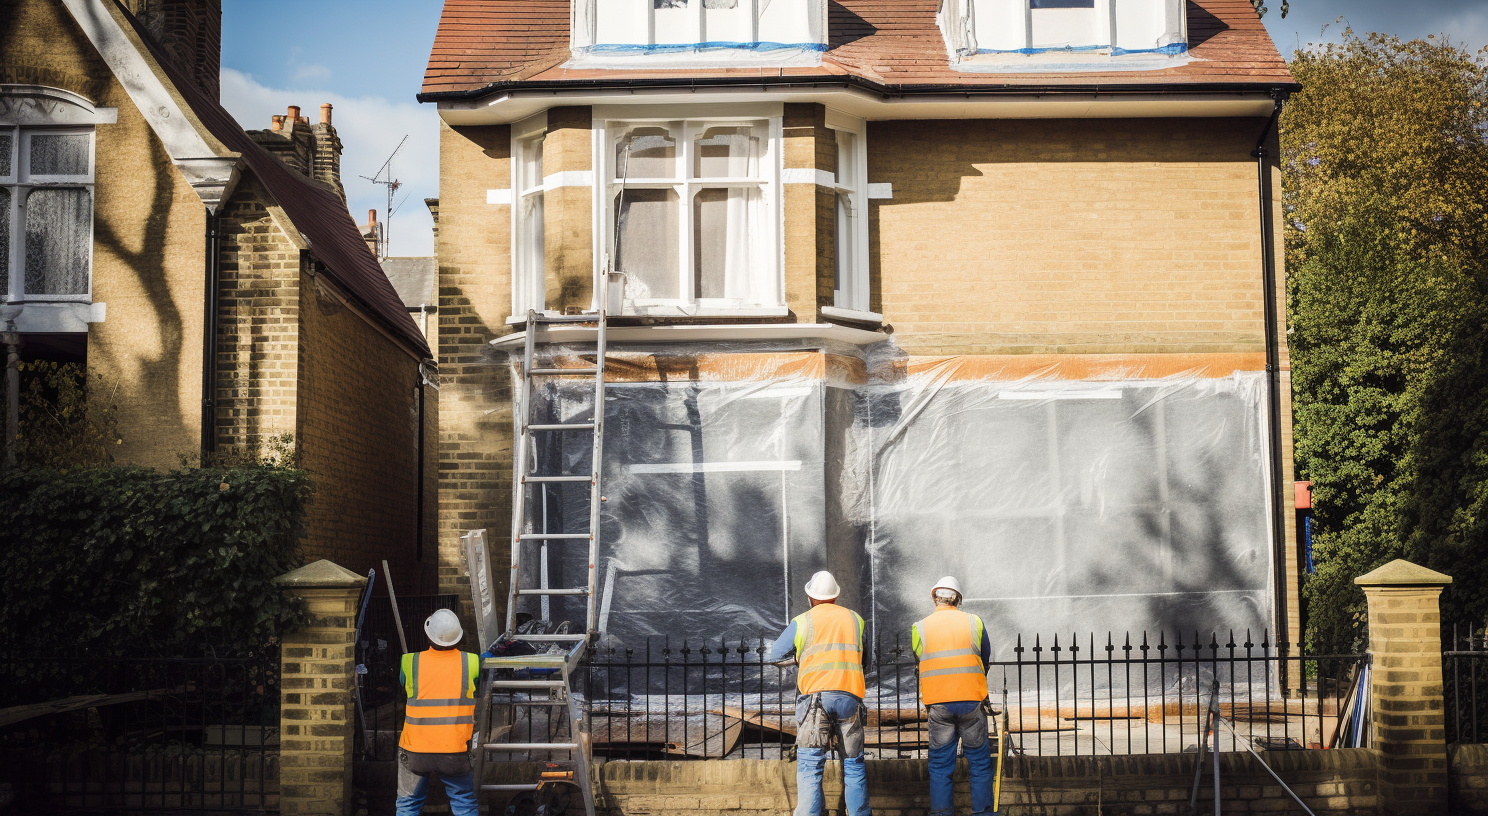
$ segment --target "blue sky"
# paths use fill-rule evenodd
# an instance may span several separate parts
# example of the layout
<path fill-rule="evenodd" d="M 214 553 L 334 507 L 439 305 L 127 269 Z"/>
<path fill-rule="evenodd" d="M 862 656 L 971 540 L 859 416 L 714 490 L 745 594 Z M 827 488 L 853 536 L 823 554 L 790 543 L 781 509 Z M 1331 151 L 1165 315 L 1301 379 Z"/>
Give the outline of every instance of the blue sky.
<path fill-rule="evenodd" d="M 437 117 L 432 105 L 420 105 L 415 101 L 443 2 L 438 0 L 224 0 L 222 102 L 246 129 L 266 129 L 271 115 L 283 113 L 287 105 L 299 104 L 305 116 L 317 117 L 320 103 L 333 103 L 335 123 L 344 145 L 342 176 L 357 223 L 365 222 L 367 208 L 377 208 L 381 219 L 386 202 L 384 190 L 358 177 L 374 174 L 405 133 L 410 139 L 394 162 L 394 176 L 404 183 L 392 224 L 392 255 L 428 255 L 433 253 L 432 221 L 422 199 L 438 196 Z M 1282 53 L 1288 56 L 1300 43 L 1338 40 L 1344 25 L 1334 21 L 1343 15 L 1357 32 L 1382 31 L 1408 38 L 1445 32 L 1456 42 L 1476 49 L 1488 44 L 1488 2 L 1474 0 L 1294 0 L 1288 18 L 1279 16 L 1280 0 L 1266 0 L 1271 9 L 1263 19 Z"/>

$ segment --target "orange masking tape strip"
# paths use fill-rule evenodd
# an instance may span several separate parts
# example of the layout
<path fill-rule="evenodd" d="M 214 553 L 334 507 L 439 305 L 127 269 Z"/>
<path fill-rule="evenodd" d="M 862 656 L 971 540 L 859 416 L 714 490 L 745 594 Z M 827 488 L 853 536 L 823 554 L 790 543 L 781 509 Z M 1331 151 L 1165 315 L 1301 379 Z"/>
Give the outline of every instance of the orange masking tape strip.
<path fill-rule="evenodd" d="M 946 357 L 912 357 L 903 362 L 904 373 L 911 376 L 925 375 L 956 380 L 1013 381 L 1027 379 L 1076 380 L 1083 381 L 1153 379 L 1168 377 L 1223 378 L 1235 372 L 1265 371 L 1265 353 L 1166 354 L 1064 354 L 986 355 Z"/>

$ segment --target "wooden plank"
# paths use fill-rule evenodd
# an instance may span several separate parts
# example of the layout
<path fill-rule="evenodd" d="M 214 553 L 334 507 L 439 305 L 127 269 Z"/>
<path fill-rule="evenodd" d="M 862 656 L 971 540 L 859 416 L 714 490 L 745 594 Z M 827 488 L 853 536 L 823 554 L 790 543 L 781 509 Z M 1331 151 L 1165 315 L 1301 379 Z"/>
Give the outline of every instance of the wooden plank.
<path fill-rule="evenodd" d="M 29 704 L 0 709 L 0 727 L 6 726 L 37 717 L 96 707 L 144 700 L 163 696 L 173 692 L 167 689 L 151 690 L 112 694 L 79 695 L 41 703 Z"/>

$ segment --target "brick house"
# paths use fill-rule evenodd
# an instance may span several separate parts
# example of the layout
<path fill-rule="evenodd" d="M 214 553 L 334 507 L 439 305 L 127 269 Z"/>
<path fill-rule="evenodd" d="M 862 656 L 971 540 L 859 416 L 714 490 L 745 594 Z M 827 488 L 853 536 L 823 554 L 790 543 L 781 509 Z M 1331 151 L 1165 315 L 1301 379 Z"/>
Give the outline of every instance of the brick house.
<path fill-rule="evenodd" d="M 432 491 L 420 491 L 420 453 L 434 454 L 421 430 L 435 421 L 432 363 L 426 342 L 348 214 L 339 176 L 340 145 L 327 104 L 314 124 L 292 106 L 262 131 L 246 132 L 218 103 L 221 18 L 220 0 L 8 0 L 0 8 L 0 289 L 15 316 L 22 358 L 84 363 L 118 391 L 119 463 L 171 468 L 186 458 L 255 450 L 291 434 L 300 465 L 313 474 L 317 488 L 307 521 L 306 553 L 363 572 L 386 557 L 407 592 L 432 591 L 432 559 L 423 559 L 424 519 L 432 536 Z M 423 493 L 431 496 L 427 514 L 417 507 Z"/>
<path fill-rule="evenodd" d="M 968 606 L 1005 633 L 1254 628 L 1297 642 L 1299 608 L 1278 183 L 1276 116 L 1294 81 L 1248 0 L 446 0 L 419 100 L 436 103 L 442 120 L 437 349 L 446 395 L 440 419 L 440 582 L 450 592 L 464 580 L 456 556 L 461 531 L 490 528 L 494 563 L 506 563 L 512 476 L 512 354 L 520 355 L 528 309 L 559 313 L 596 308 L 596 281 L 614 272 L 601 557 L 602 629 L 617 638 L 748 636 L 772 631 L 806 606 L 800 586 L 815 569 L 833 568 L 849 602 L 887 638 L 921 614 L 931 581 L 949 571 L 968 587 Z M 527 515 L 547 533 L 581 528 L 584 497 L 556 486 Z M 572 423 L 594 407 L 561 381 L 535 394 L 533 410 Z M 582 365 L 584 328 L 541 333 L 537 349 L 556 365 Z M 585 466 L 580 448 L 555 439 L 534 451 L 540 467 Z M 582 580 L 583 558 L 548 554 L 554 587 Z M 559 598 L 552 618 L 576 616 Z"/>

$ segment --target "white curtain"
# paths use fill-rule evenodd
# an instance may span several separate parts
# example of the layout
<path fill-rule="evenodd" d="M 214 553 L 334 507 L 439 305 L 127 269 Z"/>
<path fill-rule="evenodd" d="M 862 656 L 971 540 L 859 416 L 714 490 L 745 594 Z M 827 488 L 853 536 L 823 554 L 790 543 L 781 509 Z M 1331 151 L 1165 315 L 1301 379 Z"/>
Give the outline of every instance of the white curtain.
<path fill-rule="evenodd" d="M 92 205 L 90 192 L 84 189 L 52 188 L 33 190 L 27 198 L 25 234 L 25 289 L 28 294 L 60 295 L 65 294 L 87 294 L 89 290 L 89 265 Z"/>

